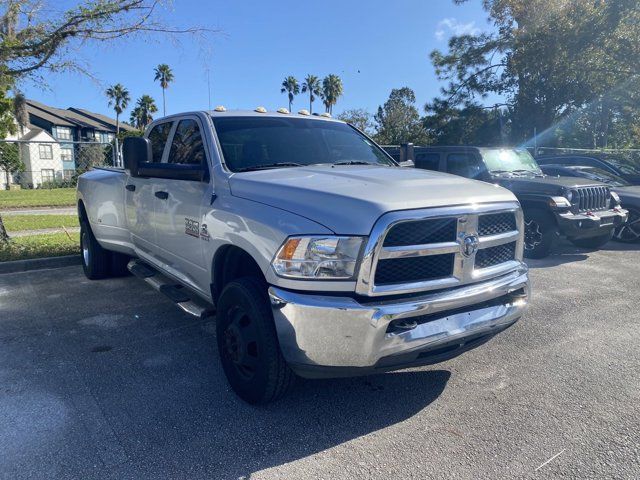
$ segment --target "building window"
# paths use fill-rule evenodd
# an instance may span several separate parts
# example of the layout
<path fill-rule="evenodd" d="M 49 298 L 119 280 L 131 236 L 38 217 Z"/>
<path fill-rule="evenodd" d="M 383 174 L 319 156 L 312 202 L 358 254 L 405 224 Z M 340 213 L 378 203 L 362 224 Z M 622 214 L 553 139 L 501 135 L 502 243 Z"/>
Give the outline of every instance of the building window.
<path fill-rule="evenodd" d="M 72 179 L 73 175 L 75 174 L 75 170 L 71 169 L 67 169 L 63 170 L 63 176 L 64 180 L 68 181 Z"/>
<path fill-rule="evenodd" d="M 39 147 L 39 158 L 43 160 L 49 160 L 53 159 L 53 155 L 52 146 L 48 144 L 40 144 Z"/>
<path fill-rule="evenodd" d="M 72 138 L 71 133 L 71 129 L 67 127 L 56 127 L 56 135 L 57 139 L 64 140 L 71 140 Z"/>
<path fill-rule="evenodd" d="M 64 162 L 68 162 L 73 161 L 73 150 L 69 148 L 61 148 L 60 152 L 61 160 Z"/>
<path fill-rule="evenodd" d="M 55 178 L 55 173 L 54 169 L 42 169 L 41 172 L 42 182 L 53 182 Z"/>

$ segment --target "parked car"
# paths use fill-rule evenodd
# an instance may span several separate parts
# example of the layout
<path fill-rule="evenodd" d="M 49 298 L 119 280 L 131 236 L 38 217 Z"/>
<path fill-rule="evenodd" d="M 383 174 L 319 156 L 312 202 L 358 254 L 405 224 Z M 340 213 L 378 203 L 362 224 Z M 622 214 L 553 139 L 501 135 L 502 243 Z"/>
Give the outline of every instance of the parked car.
<path fill-rule="evenodd" d="M 525 218 L 525 256 L 529 258 L 543 258 L 550 254 L 559 235 L 564 235 L 575 245 L 585 248 L 599 248 L 611 239 L 615 228 L 626 222 L 627 212 L 621 208 L 619 196 L 602 182 L 573 177 L 546 177 L 532 156 L 524 149 L 448 146 L 444 147 L 413 147 L 415 167 L 423 169 L 436 170 L 496 184 L 511 190 L 521 203 Z"/>
<path fill-rule="evenodd" d="M 185 113 L 153 121 L 142 138 L 128 137 L 124 143 L 125 170 L 96 169 L 80 176 L 77 193 L 83 267 L 88 279 L 99 279 L 121 271 L 129 256 L 128 268 L 190 313 L 201 316 L 216 307 L 216 338 L 223 369 L 233 390 L 251 404 L 271 401 L 285 393 L 296 375 L 313 378 L 367 374 L 444 361 L 482 344 L 520 319 L 530 297 L 527 268 L 522 260 L 524 226 L 522 212 L 514 194 L 505 189 L 444 174 L 399 167 L 380 147 L 346 123 L 320 116 L 265 111 L 233 112 L 218 107 L 214 112 Z"/>
<path fill-rule="evenodd" d="M 564 154 L 550 155 L 552 154 L 536 155 L 536 160 L 540 166 L 545 165 L 588 166 L 598 168 L 622 178 L 631 185 L 640 185 L 640 161 L 636 161 L 611 154 L 603 154 L 597 157 L 586 155 Z"/>
<path fill-rule="evenodd" d="M 636 185 L 632 185 L 621 177 L 597 167 L 585 166 L 551 165 L 541 165 L 542 170 L 546 175 L 569 177 L 581 177 L 605 183 L 614 191 L 619 195 L 622 205 L 629 213 L 629 218 L 627 222 L 615 230 L 614 235 L 614 239 L 622 242 L 633 243 L 640 241 L 640 186 Z"/>

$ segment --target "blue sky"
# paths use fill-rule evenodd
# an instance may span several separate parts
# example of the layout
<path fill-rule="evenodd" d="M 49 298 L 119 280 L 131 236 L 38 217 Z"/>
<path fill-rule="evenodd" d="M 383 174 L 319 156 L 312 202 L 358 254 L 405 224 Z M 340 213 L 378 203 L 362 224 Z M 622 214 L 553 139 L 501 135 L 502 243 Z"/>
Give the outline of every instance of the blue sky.
<path fill-rule="evenodd" d="M 61 108 L 74 106 L 112 115 L 104 95 L 107 86 L 119 82 L 126 86 L 134 99 L 143 94 L 152 94 L 161 109 L 161 91 L 159 85 L 153 82 L 153 68 L 161 62 L 172 66 L 176 79 L 167 92 L 167 113 L 208 108 L 206 67 L 210 69 L 212 106 L 223 104 L 229 108 L 254 108 L 259 105 L 272 109 L 287 105 L 286 95 L 280 93 L 280 85 L 285 75 L 295 75 L 300 82 L 308 72 L 322 77 L 332 72 L 342 77 L 345 91 L 334 109 L 334 114 L 352 108 L 365 108 L 372 113 L 388 96 L 392 88 L 408 86 L 416 92 L 419 109 L 438 92 L 439 86 L 429 59 L 429 53 L 435 48 L 445 49 L 449 36 L 455 33 L 480 31 L 490 29 L 479 1 L 472 0 L 458 7 L 450 0 L 372 0 L 365 2 L 326 0 L 321 2 L 285 1 L 212 1 L 176 0 L 171 9 L 163 11 L 164 22 L 179 26 L 197 25 L 222 30 L 203 46 L 196 38 L 182 37 L 179 45 L 163 36 L 84 46 L 74 53 L 95 76 L 95 80 L 76 73 L 46 74 L 47 87 L 26 82 L 22 87 L 28 97 Z M 294 109 L 306 108 L 309 100 L 301 95 L 294 100 Z M 318 100 L 316 109 L 322 108 Z"/>

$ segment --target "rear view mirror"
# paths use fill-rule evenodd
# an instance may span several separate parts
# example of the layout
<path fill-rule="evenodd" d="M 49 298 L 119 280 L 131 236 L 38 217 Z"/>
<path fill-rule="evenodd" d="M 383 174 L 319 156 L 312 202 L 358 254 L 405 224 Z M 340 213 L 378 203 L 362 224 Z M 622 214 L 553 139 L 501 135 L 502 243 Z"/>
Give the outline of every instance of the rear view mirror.
<path fill-rule="evenodd" d="M 131 176 L 135 177 L 139 176 L 139 166 L 152 161 L 152 153 L 150 141 L 146 138 L 140 137 L 125 137 L 123 144 L 123 161 L 125 169 L 129 170 Z"/>

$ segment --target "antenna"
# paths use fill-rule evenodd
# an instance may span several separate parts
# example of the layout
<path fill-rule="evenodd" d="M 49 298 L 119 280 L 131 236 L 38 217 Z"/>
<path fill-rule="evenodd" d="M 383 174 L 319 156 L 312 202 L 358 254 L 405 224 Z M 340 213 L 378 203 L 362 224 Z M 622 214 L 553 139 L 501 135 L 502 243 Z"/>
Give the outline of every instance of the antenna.
<path fill-rule="evenodd" d="M 211 95 L 210 76 L 210 70 L 207 66 L 206 73 L 207 71 L 207 78 L 208 98 L 208 110 L 211 110 Z"/>

